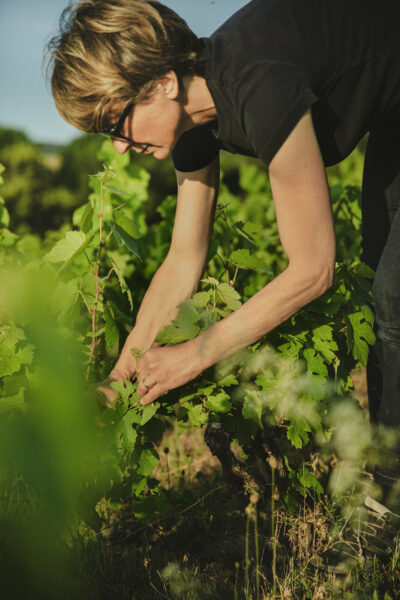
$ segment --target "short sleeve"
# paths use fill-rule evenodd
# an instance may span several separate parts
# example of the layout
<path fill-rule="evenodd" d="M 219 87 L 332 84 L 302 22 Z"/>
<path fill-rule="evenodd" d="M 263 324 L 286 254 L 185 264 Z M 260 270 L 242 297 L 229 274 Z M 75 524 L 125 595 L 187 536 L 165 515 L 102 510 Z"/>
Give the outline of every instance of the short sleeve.
<path fill-rule="evenodd" d="M 234 86 L 234 101 L 239 111 L 239 119 L 253 153 L 268 165 L 299 120 L 314 102 L 318 101 L 318 97 L 312 90 L 306 73 L 295 65 L 271 61 L 262 61 L 244 72 Z"/>
<path fill-rule="evenodd" d="M 192 129 L 182 134 L 172 152 L 172 158 L 175 169 L 184 172 L 191 172 L 203 168 L 212 162 L 219 152 L 220 146 L 209 125 L 203 125 Z"/>

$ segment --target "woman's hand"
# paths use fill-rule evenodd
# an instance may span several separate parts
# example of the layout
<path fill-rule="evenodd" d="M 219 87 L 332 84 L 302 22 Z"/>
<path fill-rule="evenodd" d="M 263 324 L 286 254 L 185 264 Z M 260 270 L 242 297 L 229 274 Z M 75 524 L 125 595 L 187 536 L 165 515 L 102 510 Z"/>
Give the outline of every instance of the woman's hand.
<path fill-rule="evenodd" d="M 129 361 L 129 357 L 121 361 L 121 356 L 120 358 L 108 377 L 97 386 L 96 390 L 103 394 L 105 405 L 109 407 L 113 406 L 117 393 L 109 387 L 111 383 L 118 381 L 132 380 L 134 378 L 136 371 L 136 362 L 133 355 Z"/>
<path fill-rule="evenodd" d="M 136 369 L 138 358 L 140 351 L 133 346 L 133 349 L 131 343 L 127 343 L 124 348 L 117 362 L 107 378 L 98 385 L 96 389 L 103 395 L 106 406 L 112 406 L 117 395 L 117 393 L 109 387 L 111 383 L 118 381 L 123 381 L 128 380 L 133 381 L 136 376 Z M 154 342 L 151 348 L 158 348 L 160 344 Z"/>
<path fill-rule="evenodd" d="M 150 348 L 142 357 L 139 361 L 136 369 L 138 381 L 138 385 L 137 392 L 141 398 L 141 404 L 145 405 L 154 401 L 167 391 L 181 386 L 198 376 L 204 369 L 200 360 L 195 339 L 184 343 L 169 347 Z"/>

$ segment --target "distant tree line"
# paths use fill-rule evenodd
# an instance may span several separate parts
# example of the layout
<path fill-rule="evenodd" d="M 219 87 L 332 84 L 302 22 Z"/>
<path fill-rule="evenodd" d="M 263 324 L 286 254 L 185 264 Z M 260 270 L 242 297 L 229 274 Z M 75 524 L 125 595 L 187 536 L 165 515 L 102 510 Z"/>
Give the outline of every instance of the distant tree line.
<path fill-rule="evenodd" d="M 100 136 L 83 135 L 64 146 L 41 145 L 33 142 L 24 132 L 12 129 L 0 128 L 0 161 L 6 168 L 2 190 L 2 196 L 5 200 L 11 217 L 11 229 L 19 234 L 34 233 L 44 236 L 48 230 L 58 230 L 63 224 L 70 224 L 72 212 L 86 201 L 89 193 L 89 176 L 98 172 L 103 167 L 96 155 L 104 139 Z M 154 219 L 154 209 L 168 194 L 175 193 L 176 187 L 174 172 L 170 160 L 158 161 L 152 158 L 135 155 L 134 161 L 143 166 L 152 174 L 150 187 L 149 220 Z"/>

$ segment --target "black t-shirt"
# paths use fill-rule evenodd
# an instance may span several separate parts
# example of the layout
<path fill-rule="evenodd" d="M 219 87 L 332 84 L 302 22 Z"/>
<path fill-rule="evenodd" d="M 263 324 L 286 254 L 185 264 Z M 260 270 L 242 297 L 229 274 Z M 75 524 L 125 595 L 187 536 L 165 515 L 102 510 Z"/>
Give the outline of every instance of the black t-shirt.
<path fill-rule="evenodd" d="M 210 163 L 221 148 L 232 152 L 260 158 L 268 165 L 303 114 L 310 108 L 319 145 L 326 167 L 339 162 L 349 154 L 365 133 L 386 122 L 400 129 L 400 0 L 252 0 L 229 19 L 209 38 L 203 38 L 204 76 L 216 107 L 217 122 L 191 129 L 180 137 L 172 153 L 175 167 L 181 171 L 194 171 Z"/>

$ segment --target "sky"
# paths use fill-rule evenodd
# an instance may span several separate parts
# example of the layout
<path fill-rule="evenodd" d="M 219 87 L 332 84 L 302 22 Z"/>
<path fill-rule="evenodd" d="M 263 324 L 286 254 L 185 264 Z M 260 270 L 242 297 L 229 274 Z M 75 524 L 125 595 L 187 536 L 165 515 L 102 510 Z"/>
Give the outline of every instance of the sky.
<path fill-rule="evenodd" d="M 67 143 L 81 133 L 68 124 L 59 116 L 46 83 L 42 65 L 44 48 L 47 40 L 56 32 L 59 17 L 69 0 L 0 0 L 0 127 L 10 127 L 25 131 L 34 142 L 60 144 Z M 164 3 L 179 13 L 198 36 L 208 36 L 232 14 L 247 2 L 247 0 L 164 0 Z"/>

